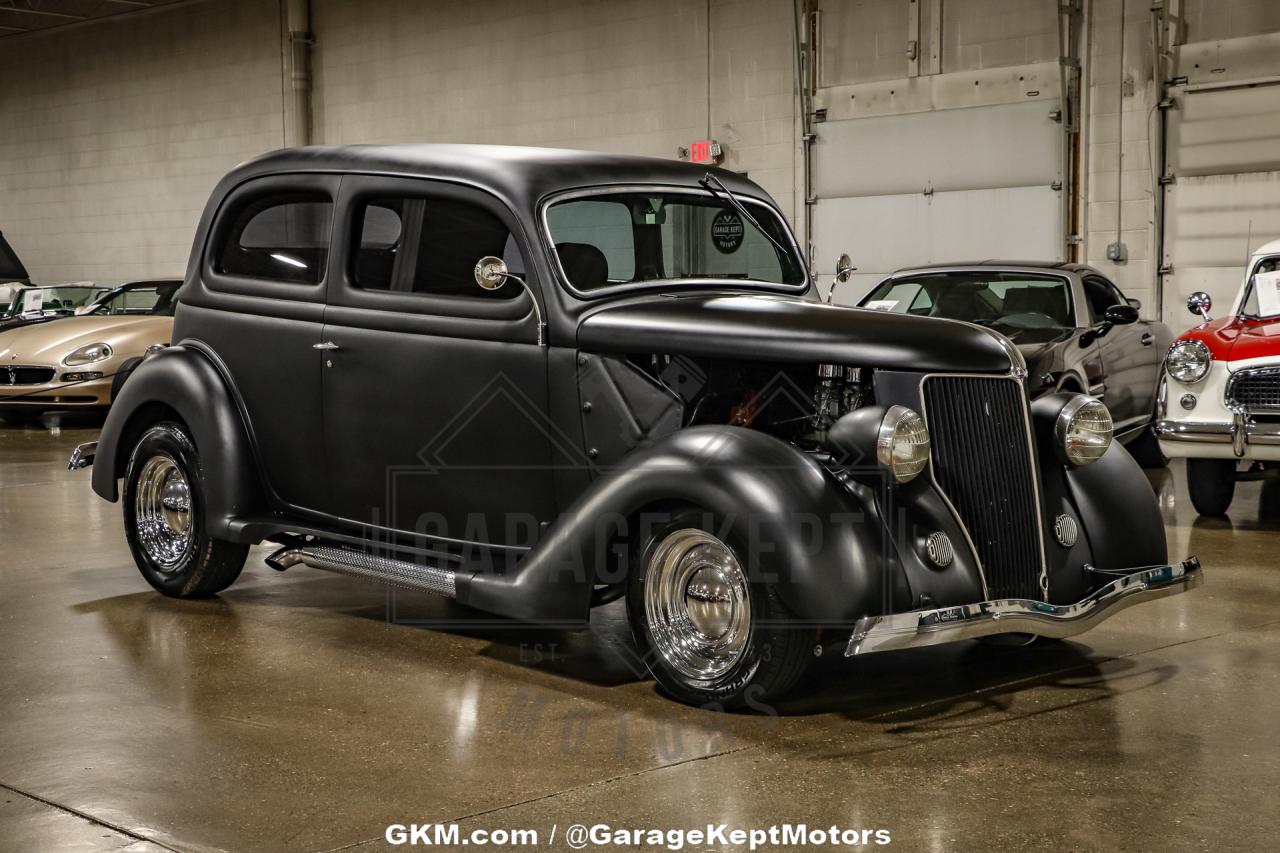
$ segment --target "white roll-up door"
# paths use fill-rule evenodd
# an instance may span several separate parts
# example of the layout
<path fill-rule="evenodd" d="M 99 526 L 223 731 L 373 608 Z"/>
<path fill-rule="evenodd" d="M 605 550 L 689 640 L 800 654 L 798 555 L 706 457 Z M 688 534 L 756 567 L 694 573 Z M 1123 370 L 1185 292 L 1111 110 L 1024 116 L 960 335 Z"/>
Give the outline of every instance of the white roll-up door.
<path fill-rule="evenodd" d="M 847 251 L 859 269 L 852 284 L 839 292 L 839 302 L 852 303 L 888 273 L 908 265 L 989 258 L 1061 260 L 1063 256 L 1060 185 L 1062 129 L 1052 116 L 1060 102 L 1047 100 L 830 121 L 814 125 L 817 137 L 812 150 L 813 187 L 816 198 L 812 237 L 817 275 L 823 290 L 830 285 L 836 257 Z"/>
<path fill-rule="evenodd" d="M 1182 87 L 1170 90 L 1174 105 L 1167 116 L 1166 169 L 1174 179 L 1166 188 L 1163 263 L 1163 318 L 1178 326 L 1190 320 L 1183 307 L 1188 294 L 1201 290 L 1209 293 L 1218 312 L 1227 308 L 1236 294 L 1250 249 L 1280 237 L 1280 82 L 1215 88 Z"/>

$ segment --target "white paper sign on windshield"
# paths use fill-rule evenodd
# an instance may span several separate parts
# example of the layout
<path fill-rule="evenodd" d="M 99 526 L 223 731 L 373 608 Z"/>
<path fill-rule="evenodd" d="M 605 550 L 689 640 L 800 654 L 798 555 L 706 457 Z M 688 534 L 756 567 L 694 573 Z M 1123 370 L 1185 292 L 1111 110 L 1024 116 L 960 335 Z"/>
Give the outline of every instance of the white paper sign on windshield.
<path fill-rule="evenodd" d="M 870 300 L 863 307 L 873 310 L 892 312 L 898 304 L 898 300 Z"/>
<path fill-rule="evenodd" d="M 43 290 L 32 290 L 24 292 L 23 297 L 22 313 L 40 313 L 43 307 Z"/>
<path fill-rule="evenodd" d="M 1280 315 L 1280 271 L 1275 272 L 1259 273 L 1255 275 L 1254 285 L 1257 296 L 1260 316 L 1275 316 Z"/>

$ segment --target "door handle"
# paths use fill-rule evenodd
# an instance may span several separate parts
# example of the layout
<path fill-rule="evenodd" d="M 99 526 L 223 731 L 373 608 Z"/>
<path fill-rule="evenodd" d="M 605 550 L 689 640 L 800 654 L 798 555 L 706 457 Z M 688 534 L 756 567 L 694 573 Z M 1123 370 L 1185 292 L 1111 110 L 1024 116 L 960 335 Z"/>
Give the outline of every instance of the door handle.
<path fill-rule="evenodd" d="M 1154 342 L 1154 335 L 1149 332 L 1143 334 L 1140 339 L 1142 346 L 1152 346 Z"/>
<path fill-rule="evenodd" d="M 336 351 L 342 349 L 339 345 L 331 341 L 327 341 L 314 344 L 312 346 L 313 350 L 326 351 Z"/>

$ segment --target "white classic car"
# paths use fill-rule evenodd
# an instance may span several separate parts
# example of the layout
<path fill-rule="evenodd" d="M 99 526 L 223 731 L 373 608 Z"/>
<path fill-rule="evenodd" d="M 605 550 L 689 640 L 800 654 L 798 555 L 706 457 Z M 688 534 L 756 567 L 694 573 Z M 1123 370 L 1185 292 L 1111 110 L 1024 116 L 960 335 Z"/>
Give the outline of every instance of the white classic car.
<path fill-rule="evenodd" d="M 1251 256 L 1240 291 L 1227 314 L 1215 320 L 1210 316 L 1211 302 L 1206 293 L 1193 293 L 1188 300 L 1188 309 L 1204 321 L 1186 332 L 1171 345 L 1165 362 L 1166 384 L 1159 407 L 1156 430 L 1161 448 L 1167 457 L 1186 457 L 1190 495 L 1199 514 L 1224 515 L 1232 500 L 1236 481 L 1280 476 L 1280 239 L 1264 245 Z"/>

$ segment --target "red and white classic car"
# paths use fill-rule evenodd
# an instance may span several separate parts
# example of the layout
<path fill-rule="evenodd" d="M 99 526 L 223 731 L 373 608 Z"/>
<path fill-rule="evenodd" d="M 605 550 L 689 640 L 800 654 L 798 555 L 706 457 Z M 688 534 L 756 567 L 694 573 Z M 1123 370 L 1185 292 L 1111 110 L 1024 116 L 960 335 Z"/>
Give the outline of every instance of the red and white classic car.
<path fill-rule="evenodd" d="M 1280 465 L 1280 240 L 1266 244 L 1251 256 L 1241 288 L 1227 315 L 1215 320 L 1210 316 L 1211 304 L 1208 294 L 1197 292 L 1188 297 L 1188 309 L 1204 321 L 1183 334 L 1171 345 L 1165 363 L 1165 389 L 1160 399 L 1156 432 L 1166 457 L 1186 457 L 1190 496 L 1196 510 L 1203 515 L 1223 515 L 1231 503 L 1236 481 L 1274 476 Z"/>

